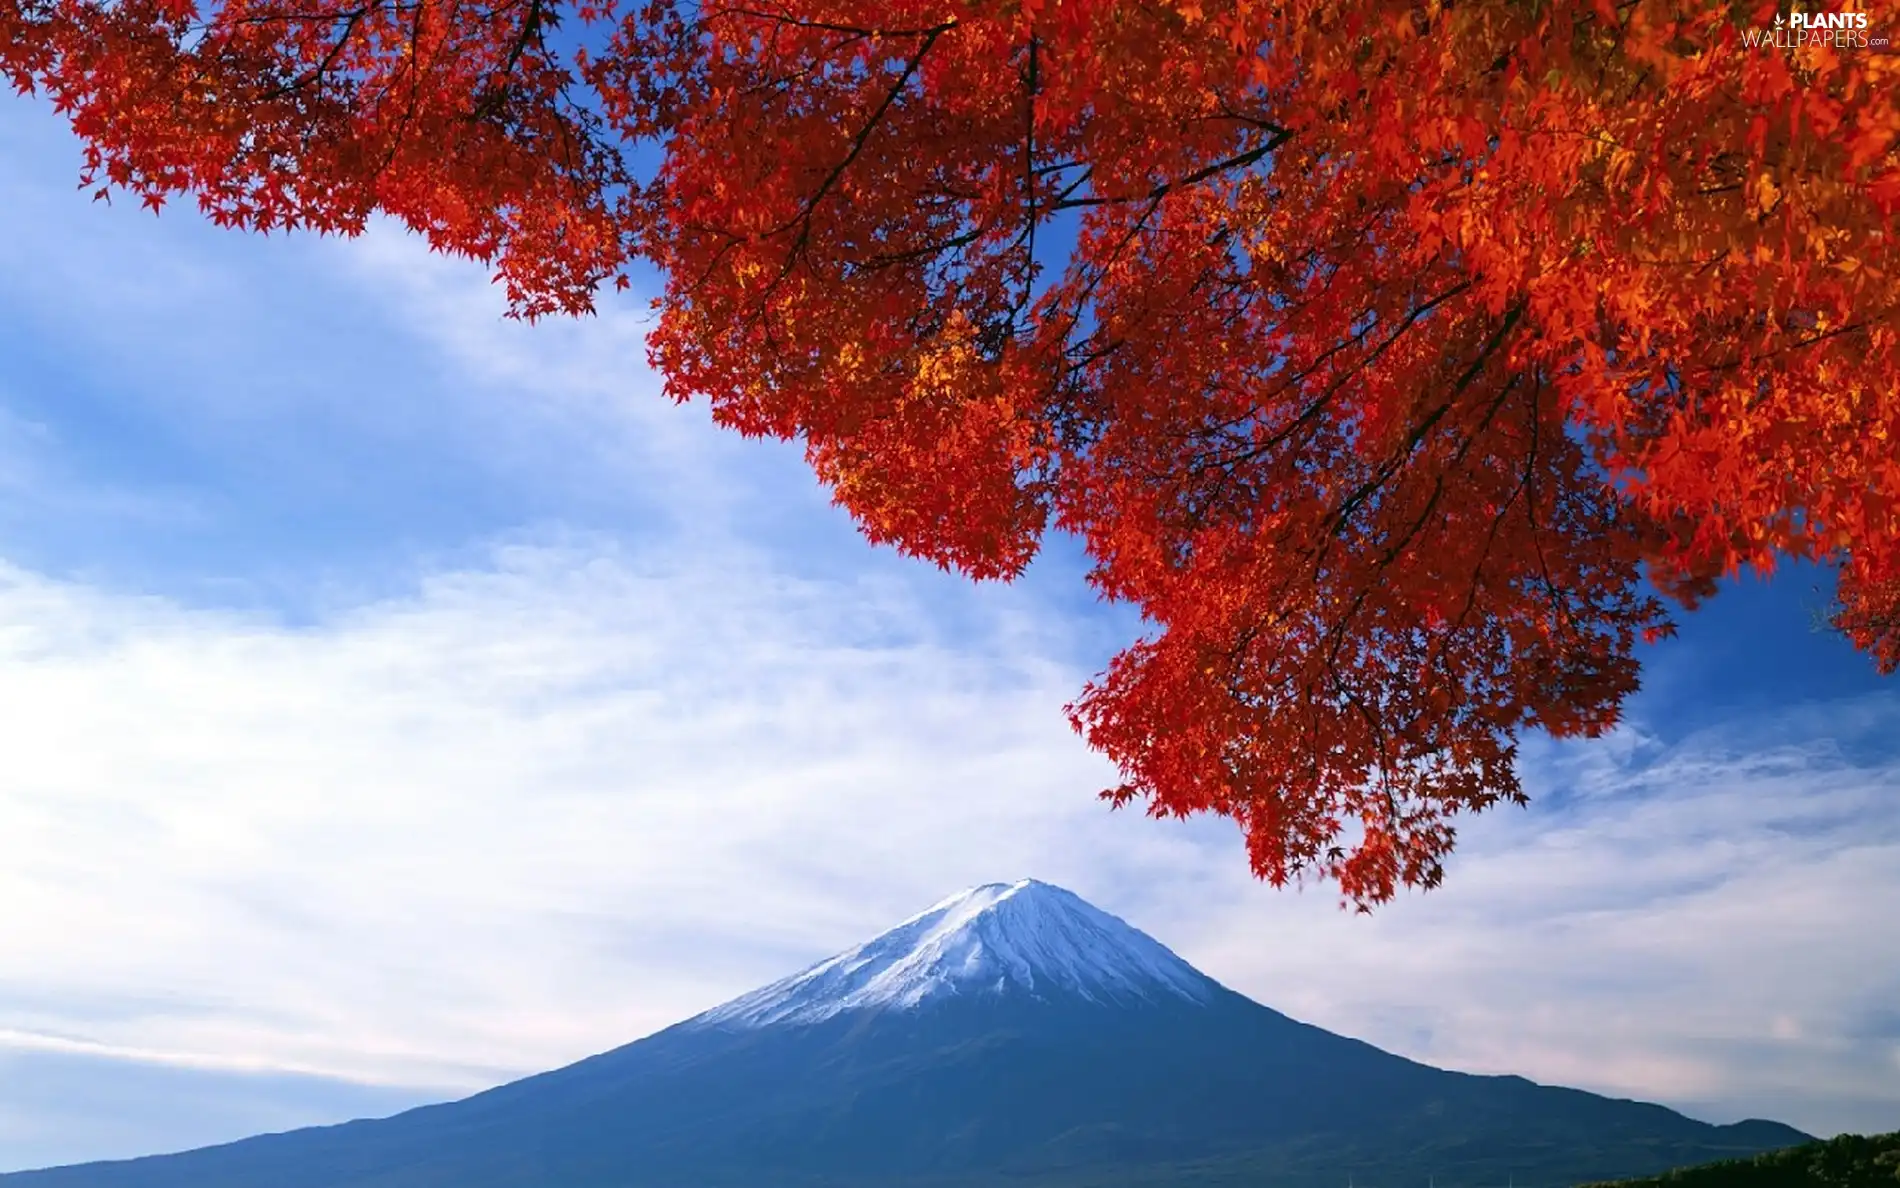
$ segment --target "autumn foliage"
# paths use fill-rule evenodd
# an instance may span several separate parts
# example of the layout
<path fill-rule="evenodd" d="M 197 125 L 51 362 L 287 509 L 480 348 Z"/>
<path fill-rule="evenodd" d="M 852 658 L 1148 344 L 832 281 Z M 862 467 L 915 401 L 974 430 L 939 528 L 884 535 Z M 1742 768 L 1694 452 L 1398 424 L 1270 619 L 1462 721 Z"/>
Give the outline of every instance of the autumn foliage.
<path fill-rule="evenodd" d="M 1900 660 L 1900 395 L 1895 394 L 1900 60 L 1876 47 L 1747 45 L 1746 32 L 1774 28 L 1775 5 L 1704 0 L 1291 0 L 1277 4 L 1092 0 L 761 0 L 729 6 L 653 0 L 0 0 L 0 67 L 20 90 L 48 95 L 86 144 L 86 182 L 157 202 L 182 192 L 224 224 L 353 233 L 382 211 L 451 251 L 490 262 L 519 313 L 579 312 L 642 260 L 666 277 L 650 351 L 677 399 L 701 399 L 738 431 L 793 439 L 870 538 L 982 578 L 1018 574 L 1051 529 L 1084 541 L 1101 594 L 1137 605 L 1153 626 L 1069 707 L 1075 726 L 1124 773 L 1110 797 L 1169 814 L 1223 812 L 1244 826 L 1255 871 L 1270 880 L 1329 875 L 1358 904 L 1439 881 L 1456 814 L 1523 797 L 1513 760 L 1523 730 L 1586 736 L 1608 729 L 1639 680 L 1633 648 L 1736 569 L 1806 558 L 1839 568 L 1842 628 L 1889 670 Z"/>

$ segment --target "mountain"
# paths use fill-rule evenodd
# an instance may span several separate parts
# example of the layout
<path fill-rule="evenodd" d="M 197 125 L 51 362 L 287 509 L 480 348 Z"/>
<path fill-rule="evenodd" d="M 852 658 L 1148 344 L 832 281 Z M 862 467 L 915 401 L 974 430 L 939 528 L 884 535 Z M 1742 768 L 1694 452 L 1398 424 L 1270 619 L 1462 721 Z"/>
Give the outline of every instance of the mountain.
<path fill-rule="evenodd" d="M 1029 880 L 976 888 L 945 900 L 867 943 L 628 1046 L 462 1100 L 376 1120 L 289 1132 L 181 1154 L 0 1176 L 0 1188 L 953 1188 L 1242 1188 L 1338 1188 L 1342 1185 L 1551 1186 L 1637 1175 L 1787 1146 L 1809 1137 L 1772 1121 L 1710 1126 L 1661 1107 L 1502 1078 L 1441 1071 L 1290 1019 L 1218 985 L 1148 936 L 1060 888 Z"/>

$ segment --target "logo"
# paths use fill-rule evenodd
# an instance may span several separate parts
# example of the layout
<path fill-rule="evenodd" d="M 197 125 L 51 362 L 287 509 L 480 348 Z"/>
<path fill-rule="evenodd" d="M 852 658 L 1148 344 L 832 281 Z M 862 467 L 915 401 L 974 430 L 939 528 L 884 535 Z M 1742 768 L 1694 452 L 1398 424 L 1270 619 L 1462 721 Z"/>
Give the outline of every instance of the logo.
<path fill-rule="evenodd" d="M 1858 29 L 1863 30 L 1868 27 L 1868 15 L 1864 12 L 1809 13 L 1797 11 L 1790 14 L 1788 20 L 1789 26 L 1794 29 L 1838 30 Z M 1781 17 L 1777 15 L 1777 25 L 1781 24 Z"/>
<path fill-rule="evenodd" d="M 1891 50 L 1891 41 L 1887 35 L 1870 31 L 1868 13 L 1857 10 L 1825 11 L 1791 10 L 1785 14 L 1776 12 L 1773 28 L 1755 28 L 1741 31 L 1745 48 L 1765 50 L 1798 50 L 1813 47 L 1826 47 L 1837 50 L 1868 49 Z"/>

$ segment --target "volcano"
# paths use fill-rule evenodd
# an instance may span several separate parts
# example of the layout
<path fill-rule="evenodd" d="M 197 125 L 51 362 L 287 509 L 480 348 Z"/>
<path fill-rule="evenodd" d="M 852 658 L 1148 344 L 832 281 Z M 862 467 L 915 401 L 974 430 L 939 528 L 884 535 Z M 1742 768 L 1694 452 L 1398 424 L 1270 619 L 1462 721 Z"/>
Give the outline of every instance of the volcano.
<path fill-rule="evenodd" d="M 1791 1145 L 1809 1137 L 1777 1122 L 1708 1125 L 1662 1107 L 1504 1077 L 1441 1071 L 1299 1022 L 1222 987 L 1145 934 L 1061 888 L 1027 880 L 975 888 L 946 899 L 873 940 L 638 1042 L 455 1102 L 372 1120 L 264 1136 L 193 1152 L 0 1176 L 0 1188 L 1048 1188 L 1256 1188 L 1555 1186 L 1634 1175 Z"/>

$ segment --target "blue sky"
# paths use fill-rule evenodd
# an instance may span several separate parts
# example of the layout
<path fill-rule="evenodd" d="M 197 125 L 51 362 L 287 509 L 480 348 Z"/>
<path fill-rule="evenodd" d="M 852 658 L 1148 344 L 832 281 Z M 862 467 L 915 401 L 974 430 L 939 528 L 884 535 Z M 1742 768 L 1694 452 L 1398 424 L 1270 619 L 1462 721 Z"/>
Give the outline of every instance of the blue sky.
<path fill-rule="evenodd" d="M 1826 600 L 1810 572 L 1737 585 L 1653 652 L 1627 727 L 1596 744 L 1526 745 L 1534 807 L 1473 822 L 1444 889 L 1365 919 L 1338 912 L 1328 890 L 1277 893 L 1248 879 L 1236 838 L 1220 822 L 1154 823 L 1094 801 L 1110 774 L 1069 732 L 1059 708 L 1135 628 L 1129 614 L 1090 601 L 1073 548 L 1058 544 L 1018 585 L 974 587 L 863 544 L 786 447 L 715 433 L 701 408 L 671 406 L 642 362 L 642 303 L 629 299 L 587 322 L 509 324 L 479 269 L 432 256 L 387 228 L 352 242 L 223 234 L 181 208 L 161 216 L 88 202 L 73 186 L 77 151 L 46 110 L 17 99 L 0 107 L 0 717 L 8 723 L 0 834 L 0 1170 L 179 1148 L 463 1093 L 627 1041 L 860 940 L 963 885 L 1031 875 L 1062 884 L 1140 925 L 1218 979 L 1288 1013 L 1433 1063 L 1664 1101 L 1713 1120 L 1770 1115 L 1817 1132 L 1900 1129 L 1900 692 L 1810 619 Z"/>

